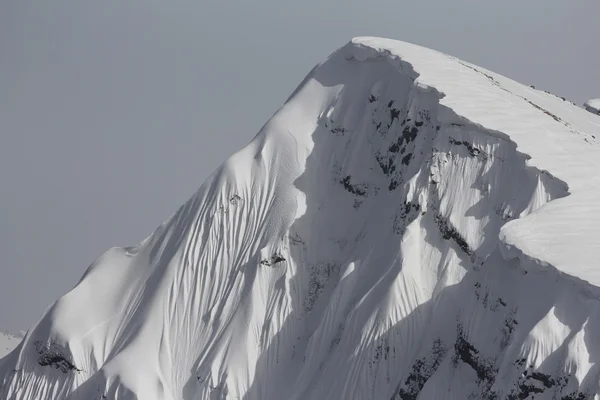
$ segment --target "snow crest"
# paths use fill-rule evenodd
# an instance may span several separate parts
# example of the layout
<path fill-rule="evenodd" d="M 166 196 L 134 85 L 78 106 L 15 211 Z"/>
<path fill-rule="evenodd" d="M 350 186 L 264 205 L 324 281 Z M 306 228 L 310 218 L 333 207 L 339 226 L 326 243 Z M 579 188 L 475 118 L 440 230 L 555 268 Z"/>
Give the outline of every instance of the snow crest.
<path fill-rule="evenodd" d="M 111 249 L 90 267 L 76 288 L 57 301 L 31 330 L 18 348 L 0 362 L 0 398 L 14 400 L 94 399 L 144 400 L 209 399 L 599 399 L 600 320 L 597 227 L 599 184 L 597 173 L 599 121 L 581 108 L 447 55 L 405 43 L 379 38 L 356 38 L 315 68 L 248 146 L 228 159 L 184 206 L 137 247 Z"/>

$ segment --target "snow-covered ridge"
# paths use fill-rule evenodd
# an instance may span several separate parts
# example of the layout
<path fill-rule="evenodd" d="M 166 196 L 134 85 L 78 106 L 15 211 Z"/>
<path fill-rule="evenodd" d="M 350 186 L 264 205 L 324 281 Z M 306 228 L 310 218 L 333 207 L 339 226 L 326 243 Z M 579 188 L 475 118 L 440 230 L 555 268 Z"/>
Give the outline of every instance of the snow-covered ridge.
<path fill-rule="evenodd" d="M 21 336 L 3 332 L 0 332 L 0 359 L 5 356 L 15 348 L 16 348 L 21 341 L 23 337 Z"/>
<path fill-rule="evenodd" d="M 194 400 L 199 399 L 554 399 L 569 400 L 600 399 L 598 274 L 593 266 L 597 256 L 598 179 L 595 175 L 600 119 L 572 104 L 447 55 L 405 43 L 379 38 L 356 38 L 313 69 L 280 110 L 265 125 L 248 146 L 228 159 L 186 204 L 137 247 L 111 249 L 90 267 L 75 289 L 54 304 L 14 352 L 0 362 L 0 398 L 13 400 L 92 399 Z"/>
<path fill-rule="evenodd" d="M 597 235 L 597 220 L 591 215 L 600 215 L 600 175 L 594 172 L 600 170 L 600 120 L 588 116 L 580 109 L 554 97 L 522 85 L 482 68 L 424 48 L 395 41 L 376 38 L 357 38 L 352 41 L 364 52 L 359 52 L 361 59 L 386 57 L 392 62 L 405 59 L 418 76 L 417 83 L 436 88 L 443 95 L 440 104 L 449 108 L 456 114 L 489 131 L 502 132 L 517 144 L 517 150 L 530 158 L 527 163 L 565 182 L 571 196 L 543 207 L 534 215 L 512 221 L 504 226 L 500 235 L 504 246 L 504 254 L 510 257 L 520 255 L 543 265 L 552 265 L 562 271 L 600 287 L 600 272 L 596 260 L 600 259 L 600 242 Z M 465 68 L 456 68 L 457 62 Z"/>

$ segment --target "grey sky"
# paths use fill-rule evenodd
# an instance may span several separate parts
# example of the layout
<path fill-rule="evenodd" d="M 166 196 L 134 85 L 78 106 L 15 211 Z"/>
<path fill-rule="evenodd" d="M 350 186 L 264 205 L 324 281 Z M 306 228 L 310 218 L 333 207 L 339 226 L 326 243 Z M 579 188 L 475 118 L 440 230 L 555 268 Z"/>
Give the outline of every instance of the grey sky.
<path fill-rule="evenodd" d="M 3 0 L 0 9 L 0 330 L 23 330 L 36 321 L 46 307 L 75 284 L 89 264 L 108 247 L 138 243 L 193 193 L 220 162 L 247 143 L 315 64 L 354 36 L 373 35 L 400 39 L 444 51 L 520 81 L 559 94 L 580 104 L 590 97 L 600 97 L 600 53 L 598 49 L 600 4 L 599 0 L 502 0 L 357 1 L 308 0 L 289 2 L 271 0 L 256 2 L 230 1 L 90 0 L 62 1 Z"/>

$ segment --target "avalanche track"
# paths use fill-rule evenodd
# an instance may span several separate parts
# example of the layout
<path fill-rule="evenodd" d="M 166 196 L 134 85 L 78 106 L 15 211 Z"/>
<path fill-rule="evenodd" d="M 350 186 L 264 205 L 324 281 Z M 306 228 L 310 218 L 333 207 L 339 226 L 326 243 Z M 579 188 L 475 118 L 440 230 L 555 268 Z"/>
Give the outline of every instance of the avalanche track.
<path fill-rule="evenodd" d="M 600 231 L 599 117 L 553 95 L 538 91 L 453 57 L 407 43 L 377 38 L 356 38 L 314 68 L 279 111 L 265 125 L 248 146 L 228 159 L 186 204 L 137 247 L 111 249 L 91 265 L 75 288 L 52 305 L 12 353 L 0 361 L 0 398 L 10 400 L 69 400 L 340 399 L 533 399 L 600 400 Z"/>

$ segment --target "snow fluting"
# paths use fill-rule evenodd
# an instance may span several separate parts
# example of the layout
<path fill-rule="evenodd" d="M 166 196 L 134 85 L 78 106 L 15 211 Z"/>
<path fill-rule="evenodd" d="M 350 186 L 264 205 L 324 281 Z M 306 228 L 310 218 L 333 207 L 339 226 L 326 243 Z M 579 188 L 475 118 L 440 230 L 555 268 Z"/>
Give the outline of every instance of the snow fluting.
<path fill-rule="evenodd" d="M 369 37 L 353 39 L 314 69 L 246 147 L 225 161 L 181 208 L 138 246 L 110 249 L 89 267 L 77 285 L 48 309 L 15 350 L 0 361 L 0 398 L 9 400 L 350 399 L 554 399 L 571 400 L 600 399 L 600 333 L 599 154 L 600 118 L 568 102 L 442 53 L 398 41 Z"/>

